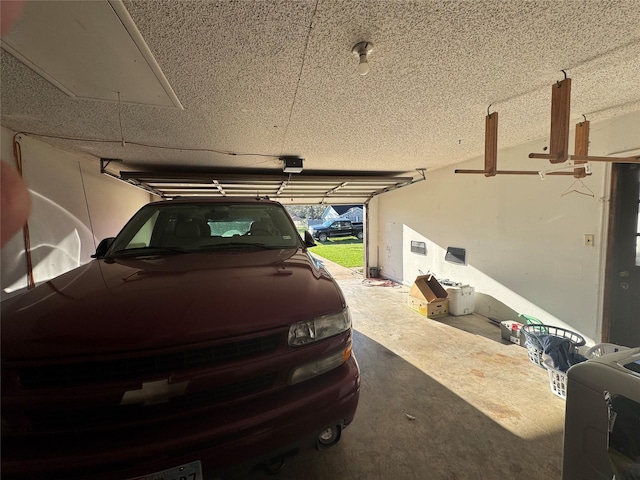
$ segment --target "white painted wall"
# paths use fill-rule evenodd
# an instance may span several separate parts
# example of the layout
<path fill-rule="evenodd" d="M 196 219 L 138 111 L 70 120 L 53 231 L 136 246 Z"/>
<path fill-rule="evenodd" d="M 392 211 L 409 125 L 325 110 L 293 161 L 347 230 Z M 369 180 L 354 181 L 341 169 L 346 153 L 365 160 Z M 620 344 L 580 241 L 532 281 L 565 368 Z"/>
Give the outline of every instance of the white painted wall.
<path fill-rule="evenodd" d="M 99 159 L 86 154 L 71 153 L 31 137 L 18 135 L 22 153 L 23 176 L 32 195 L 33 209 L 28 222 L 35 283 L 45 281 L 89 261 L 97 243 L 103 238 L 117 234 L 127 220 L 143 205 L 150 201 L 150 194 L 100 173 Z M 1 250 L 1 262 L 2 299 L 27 286 L 27 272 L 23 237 L 20 232 Z M 13 154 L 13 132 L 3 127 L 1 131 L 1 148 L 2 160 L 15 166 L 16 162 Z"/>
<path fill-rule="evenodd" d="M 610 164 L 591 162 L 592 175 L 584 180 L 584 185 L 593 193 L 593 197 L 576 193 L 565 194 L 573 185 L 586 192 L 580 181 L 575 185 L 572 176 L 523 176 L 501 175 L 490 178 L 479 175 L 454 174 L 454 167 L 427 172 L 427 180 L 377 197 L 369 205 L 370 265 L 376 265 L 378 254 L 383 276 L 408 285 L 421 273 L 432 272 L 439 278 L 447 278 L 476 288 L 476 312 L 501 320 L 512 319 L 519 313 L 530 314 L 549 324 L 566 327 L 585 336 L 589 342 L 600 341 L 601 335 L 603 276 L 609 193 Z M 591 125 L 590 155 L 610 155 L 640 148 L 640 111 L 610 121 Z M 505 170 L 533 170 L 553 167 L 547 160 L 527 159 L 530 152 L 542 152 L 548 140 L 544 139 L 525 145 L 498 151 L 498 168 Z M 466 248 L 468 265 L 462 266 L 443 261 L 447 246 Z M 421 255 L 410 252 L 411 240 L 427 242 L 427 255 Z M 483 158 L 477 158 L 456 166 L 465 169 L 483 169 Z M 584 246 L 584 234 L 595 234 L 595 247 Z"/>

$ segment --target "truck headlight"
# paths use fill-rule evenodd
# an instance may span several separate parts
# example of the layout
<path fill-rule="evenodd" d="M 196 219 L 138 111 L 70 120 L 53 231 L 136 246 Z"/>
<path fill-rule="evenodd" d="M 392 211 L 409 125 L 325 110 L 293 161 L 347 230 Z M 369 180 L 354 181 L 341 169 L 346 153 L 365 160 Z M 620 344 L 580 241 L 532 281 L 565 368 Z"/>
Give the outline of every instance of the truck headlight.
<path fill-rule="evenodd" d="M 351 319 L 348 307 L 341 311 L 340 313 L 325 315 L 309 321 L 299 322 L 290 326 L 288 337 L 288 342 L 290 346 L 299 346 L 325 339 L 346 331 L 351 328 Z"/>
<path fill-rule="evenodd" d="M 293 385 L 304 381 L 322 374 L 340 366 L 348 360 L 351 355 L 352 349 L 351 343 L 350 341 L 347 347 L 323 358 L 309 363 L 295 369 L 292 372 L 289 379 L 289 384 Z"/>

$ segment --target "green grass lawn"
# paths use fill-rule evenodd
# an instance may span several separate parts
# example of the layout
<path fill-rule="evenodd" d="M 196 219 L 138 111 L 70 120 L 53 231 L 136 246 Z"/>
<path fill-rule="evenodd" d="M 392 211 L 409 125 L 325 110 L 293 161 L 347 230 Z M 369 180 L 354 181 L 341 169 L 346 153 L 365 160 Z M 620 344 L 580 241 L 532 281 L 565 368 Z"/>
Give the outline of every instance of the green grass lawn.
<path fill-rule="evenodd" d="M 331 239 L 323 243 L 317 242 L 317 246 L 310 248 L 309 251 L 318 256 L 325 258 L 342 266 L 348 268 L 363 267 L 363 242 L 354 238 L 340 238 L 338 239 Z"/>

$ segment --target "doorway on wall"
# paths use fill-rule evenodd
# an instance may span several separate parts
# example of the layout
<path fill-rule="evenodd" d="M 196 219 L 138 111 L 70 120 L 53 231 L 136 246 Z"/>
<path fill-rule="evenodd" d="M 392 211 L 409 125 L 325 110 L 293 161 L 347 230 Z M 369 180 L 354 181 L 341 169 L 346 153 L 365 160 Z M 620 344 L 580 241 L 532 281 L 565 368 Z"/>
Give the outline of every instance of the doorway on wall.
<path fill-rule="evenodd" d="M 611 189 L 611 201 L 609 217 L 609 226 L 603 320 L 603 341 L 633 347 L 640 345 L 640 164 L 615 163 L 612 168 Z"/>

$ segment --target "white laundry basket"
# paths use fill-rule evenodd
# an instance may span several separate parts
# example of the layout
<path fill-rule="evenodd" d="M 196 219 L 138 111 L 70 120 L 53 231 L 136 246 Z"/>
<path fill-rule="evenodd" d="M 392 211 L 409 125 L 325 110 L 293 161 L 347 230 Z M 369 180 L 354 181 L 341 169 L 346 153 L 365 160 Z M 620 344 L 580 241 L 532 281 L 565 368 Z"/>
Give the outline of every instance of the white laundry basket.
<path fill-rule="evenodd" d="M 624 346 L 608 343 L 599 343 L 589 348 L 585 353 L 585 357 L 589 359 L 594 358 L 624 350 L 628 350 L 629 348 Z"/>

